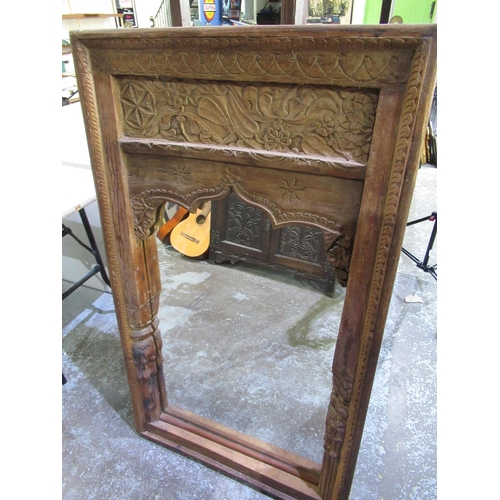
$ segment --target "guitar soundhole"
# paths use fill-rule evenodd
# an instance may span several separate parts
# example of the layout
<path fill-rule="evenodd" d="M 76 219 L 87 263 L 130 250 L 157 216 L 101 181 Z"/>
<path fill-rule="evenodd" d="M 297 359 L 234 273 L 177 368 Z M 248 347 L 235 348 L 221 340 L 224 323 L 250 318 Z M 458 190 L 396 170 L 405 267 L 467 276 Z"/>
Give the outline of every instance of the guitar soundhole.
<path fill-rule="evenodd" d="M 196 218 L 196 222 L 198 225 L 202 225 L 204 224 L 206 220 L 206 216 L 202 214 L 201 214 Z"/>

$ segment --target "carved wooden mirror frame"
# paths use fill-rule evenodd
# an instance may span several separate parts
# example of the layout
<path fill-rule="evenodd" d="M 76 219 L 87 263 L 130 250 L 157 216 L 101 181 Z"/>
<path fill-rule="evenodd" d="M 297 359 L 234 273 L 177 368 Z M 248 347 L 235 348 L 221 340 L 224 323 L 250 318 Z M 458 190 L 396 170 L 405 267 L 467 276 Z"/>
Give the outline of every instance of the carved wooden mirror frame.
<path fill-rule="evenodd" d="M 277 498 L 348 499 L 419 161 L 435 79 L 436 53 L 436 26 L 289 26 L 225 28 L 184 28 L 74 32 L 70 34 L 105 240 L 113 292 L 137 431 L 147 438 L 199 460 Z M 330 261 L 340 282 L 348 282 L 333 364 L 333 388 L 328 408 L 322 465 L 315 463 L 168 404 L 163 371 L 162 344 L 157 315 L 161 285 L 157 259 L 156 223 L 166 201 L 170 200 L 194 210 L 201 201 L 225 197 L 232 190 L 267 213 L 275 226 L 307 223 L 323 230 Z"/>

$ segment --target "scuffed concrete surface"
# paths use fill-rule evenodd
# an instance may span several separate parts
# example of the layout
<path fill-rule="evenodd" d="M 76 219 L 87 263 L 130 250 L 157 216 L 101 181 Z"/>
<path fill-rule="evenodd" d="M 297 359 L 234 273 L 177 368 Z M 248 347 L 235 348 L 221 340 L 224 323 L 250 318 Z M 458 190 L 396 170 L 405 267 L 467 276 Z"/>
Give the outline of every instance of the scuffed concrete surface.
<path fill-rule="evenodd" d="M 159 245 L 163 289 L 159 317 L 164 344 L 165 372 L 170 402 L 320 462 L 325 416 L 331 385 L 331 365 L 344 294 L 338 286 L 333 299 L 279 274 L 268 278 L 263 270 L 243 265 L 216 266 L 206 262 L 192 262 Z M 62 388 L 63 478 L 62 491 L 64 499 L 176 499 L 231 500 L 262 499 L 266 496 L 199 463 L 143 439 L 136 435 L 112 296 L 83 287 L 63 302 L 63 370 L 69 382 Z M 350 499 L 436 499 L 436 347 L 437 281 L 402 254 L 400 261 Z M 423 167 L 420 172 L 410 221 L 436 210 L 436 169 Z M 423 257 L 431 227 L 429 222 L 408 228 L 404 247 Z M 405 303 L 403 298 L 411 294 L 421 296 L 423 303 Z M 437 244 L 430 263 L 436 263 Z"/>
<path fill-rule="evenodd" d="M 398 275 L 395 286 L 363 436 L 355 477 L 351 491 L 351 498 L 360 500 L 403 499 L 437 499 L 436 462 L 436 423 L 437 415 L 436 346 L 437 342 L 436 321 L 436 284 L 412 276 Z M 423 300 L 423 304 L 405 303 L 403 298 L 411 294 L 418 294 Z"/>
<path fill-rule="evenodd" d="M 247 266 L 221 266 L 202 261 L 194 262 L 169 249 L 160 248 L 162 272 L 170 265 L 181 272 L 167 280 L 162 295 L 159 315 L 164 345 L 165 373 L 169 402 L 210 419 L 307 457 L 321 463 L 324 425 L 331 386 L 331 365 L 344 293 L 340 288 L 333 299 L 300 285 L 280 274 L 271 279 L 262 270 Z M 197 273 L 185 269 L 199 269 Z M 169 282 L 179 285 L 171 288 Z M 194 280 L 197 287 L 190 286 Z"/>

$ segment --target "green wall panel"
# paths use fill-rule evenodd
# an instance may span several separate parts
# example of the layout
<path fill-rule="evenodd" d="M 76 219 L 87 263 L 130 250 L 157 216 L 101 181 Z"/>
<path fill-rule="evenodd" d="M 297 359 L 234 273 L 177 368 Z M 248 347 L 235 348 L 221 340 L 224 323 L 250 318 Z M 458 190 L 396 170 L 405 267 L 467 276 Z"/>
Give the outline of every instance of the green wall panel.
<path fill-rule="evenodd" d="M 364 24 L 379 24 L 382 5 L 382 0 L 366 0 L 364 22 Z"/>
<path fill-rule="evenodd" d="M 392 16 L 397 15 L 401 16 L 404 24 L 425 24 L 433 21 L 436 15 L 436 6 L 431 20 L 430 16 L 431 8 L 435 0 L 393 0 L 393 5 Z"/>
<path fill-rule="evenodd" d="M 431 20 L 430 16 L 431 8 L 435 0 L 393 0 L 391 17 L 397 15 L 401 16 L 404 24 L 426 24 L 434 21 L 436 17 L 437 1 Z M 366 0 L 364 20 L 364 24 L 379 24 L 382 5 L 382 0 Z"/>

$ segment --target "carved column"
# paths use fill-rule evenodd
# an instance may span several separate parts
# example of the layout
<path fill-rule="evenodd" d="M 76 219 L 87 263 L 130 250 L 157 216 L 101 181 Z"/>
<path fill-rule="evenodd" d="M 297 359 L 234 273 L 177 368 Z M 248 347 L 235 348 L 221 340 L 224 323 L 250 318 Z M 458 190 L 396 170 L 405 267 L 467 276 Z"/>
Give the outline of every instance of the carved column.
<path fill-rule="evenodd" d="M 322 471 L 319 487 L 321 497 L 327 500 L 343 500 L 348 498 L 353 477 L 382 339 L 402 241 L 411 199 L 405 196 L 400 207 L 401 192 L 408 191 L 404 184 L 413 182 L 418 168 L 417 158 L 408 158 L 416 153 L 410 149 L 413 135 L 423 129 L 423 122 L 415 127 L 415 117 L 419 108 L 427 61 L 427 45 L 430 41 L 424 40 L 414 56 L 406 89 L 383 89 L 380 93 L 380 104 L 386 112 L 383 122 L 380 118 L 375 121 L 373 150 L 367 166 L 367 174 L 353 253 L 351 273 L 355 276 L 364 272 L 365 268 L 372 269 L 363 280 L 357 280 L 347 290 L 333 365 L 333 387 L 327 416 Z M 389 156 L 386 149 L 393 152 L 386 184 L 378 171 L 380 158 Z M 368 205 L 368 198 L 373 206 L 371 210 L 365 209 Z M 434 77 L 432 73 L 426 75 L 430 82 Z M 355 314 L 356 302 L 362 306 Z"/>
<path fill-rule="evenodd" d="M 159 275 L 155 235 L 151 232 L 139 238 L 134 234 L 132 211 L 130 204 L 128 182 L 123 156 L 116 141 L 116 108 L 104 98 L 105 105 L 98 107 L 96 103 L 100 97 L 112 91 L 113 82 L 109 75 L 98 73 L 91 75 L 88 50 L 76 42 L 73 49 L 79 78 L 78 85 L 82 92 L 82 110 L 84 115 L 96 190 L 99 194 L 98 203 L 105 239 L 111 283 L 124 354 L 137 429 L 143 430 L 145 422 L 156 420 L 167 404 L 161 352 L 162 343 L 157 316 L 161 285 Z M 106 152 L 102 147 L 102 142 L 110 145 Z M 154 225 L 157 212 L 151 217 Z"/>
<path fill-rule="evenodd" d="M 156 238 L 152 235 L 141 243 L 143 260 L 136 268 L 136 281 L 139 282 L 144 277 L 138 274 L 144 269 L 147 273 L 148 287 L 150 294 L 147 300 L 138 306 L 135 310 L 129 307 L 129 311 L 134 311 L 129 317 L 130 337 L 132 341 L 131 348 L 131 354 L 136 370 L 136 377 L 142 401 L 145 421 L 149 422 L 157 420 L 167 405 L 167 397 L 163 370 L 162 339 L 157 316 L 158 312 L 161 287 L 157 259 Z"/>
<path fill-rule="evenodd" d="M 334 272 L 336 280 L 343 286 L 347 286 L 352 249 L 352 239 L 343 234 L 328 232 L 324 231 L 324 235 L 325 241 L 327 258 Z"/>

